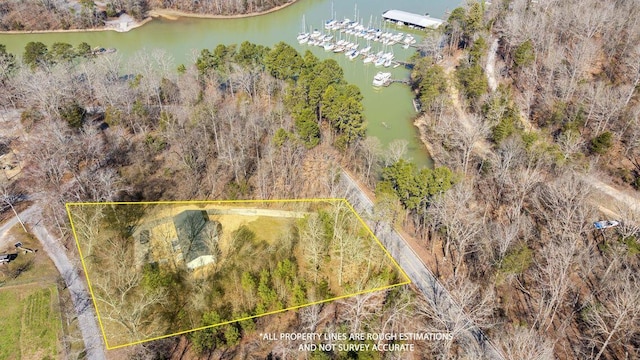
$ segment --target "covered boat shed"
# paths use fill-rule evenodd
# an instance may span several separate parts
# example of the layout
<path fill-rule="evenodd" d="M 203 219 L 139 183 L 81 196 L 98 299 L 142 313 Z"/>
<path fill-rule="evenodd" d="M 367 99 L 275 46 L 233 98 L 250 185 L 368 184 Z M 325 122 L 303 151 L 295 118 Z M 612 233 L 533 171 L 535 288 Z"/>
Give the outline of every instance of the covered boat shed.
<path fill-rule="evenodd" d="M 441 19 L 433 18 L 427 15 L 421 15 L 407 12 L 399 10 L 387 10 L 381 15 L 384 19 L 408 25 L 412 25 L 423 29 L 428 28 L 436 28 L 445 22 Z"/>

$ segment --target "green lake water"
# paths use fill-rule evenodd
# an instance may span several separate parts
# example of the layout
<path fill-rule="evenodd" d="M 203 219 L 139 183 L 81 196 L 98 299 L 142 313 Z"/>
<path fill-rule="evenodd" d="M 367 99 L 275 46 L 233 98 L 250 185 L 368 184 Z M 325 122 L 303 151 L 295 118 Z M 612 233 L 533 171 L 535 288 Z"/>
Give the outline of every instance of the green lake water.
<path fill-rule="evenodd" d="M 271 46 L 280 41 L 288 42 L 302 53 L 308 48 L 321 59 L 332 58 L 337 60 L 344 69 L 346 79 L 361 88 L 368 127 L 367 134 L 379 138 L 384 146 L 397 139 L 405 139 L 409 142 L 408 156 L 421 166 L 430 166 L 431 160 L 424 146 L 419 140 L 417 130 L 413 125 L 413 120 L 416 115 L 412 103 L 413 96 L 408 86 L 400 84 L 393 84 L 387 88 L 376 89 L 370 84 L 377 71 L 391 71 L 394 79 L 408 79 L 409 72 L 401 67 L 395 68 L 375 68 L 373 64 L 363 64 L 360 58 L 350 62 L 344 55 L 325 51 L 321 48 L 298 44 L 295 37 L 302 30 L 303 16 L 307 31 L 311 27 L 324 31 L 323 22 L 331 17 L 332 8 L 338 20 L 348 17 L 353 20 L 355 11 L 366 26 L 371 18 L 378 28 L 382 27 L 381 15 L 385 10 L 394 9 L 423 14 L 428 13 L 434 17 L 443 19 L 447 17 L 446 13 L 460 5 L 460 0 L 397 0 L 393 1 L 371 0 L 364 1 L 346 0 L 335 1 L 325 0 L 300 0 L 299 2 L 277 12 L 255 17 L 235 19 L 212 19 L 182 18 L 176 21 L 156 19 L 139 28 L 126 33 L 119 33 L 111 31 L 37 34 L 0 34 L 0 44 L 5 44 L 10 52 L 20 55 L 24 50 L 24 45 L 30 41 L 40 41 L 50 46 L 55 42 L 66 42 L 75 45 L 85 41 L 92 46 L 118 49 L 118 54 L 126 59 L 137 52 L 161 48 L 172 56 L 176 66 L 181 63 L 190 64 L 201 48 L 213 48 L 218 44 L 240 43 L 246 40 L 255 43 Z M 393 49 L 396 59 L 406 60 L 414 51 L 395 45 Z M 405 27 L 400 30 L 390 26 L 389 31 L 411 33 L 419 40 L 422 32 Z M 381 44 L 372 42 L 371 46 L 376 52 L 384 49 Z M 359 39 L 361 49 L 366 46 L 366 40 Z"/>

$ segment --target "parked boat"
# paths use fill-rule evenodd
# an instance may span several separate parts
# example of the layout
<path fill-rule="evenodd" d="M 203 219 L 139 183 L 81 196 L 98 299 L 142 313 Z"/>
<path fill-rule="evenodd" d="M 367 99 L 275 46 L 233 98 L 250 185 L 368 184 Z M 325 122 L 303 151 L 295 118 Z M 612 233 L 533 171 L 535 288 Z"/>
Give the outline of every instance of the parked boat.
<path fill-rule="evenodd" d="M 363 61 L 365 64 L 373 62 L 376 58 L 376 56 L 374 54 L 370 54 L 366 56 Z"/>
<path fill-rule="evenodd" d="M 310 35 L 309 33 L 305 31 L 306 29 L 305 21 L 305 17 L 303 14 L 302 23 L 302 32 L 299 33 L 297 37 L 298 42 L 301 44 L 308 42 Z"/>
<path fill-rule="evenodd" d="M 378 72 L 374 77 L 372 84 L 377 87 L 384 86 L 391 78 L 391 73 L 387 72 Z"/>
<path fill-rule="evenodd" d="M 334 28 L 334 27 L 337 23 L 337 21 L 333 19 L 331 19 L 326 21 L 324 27 L 326 28 L 324 29 L 330 30 Z"/>

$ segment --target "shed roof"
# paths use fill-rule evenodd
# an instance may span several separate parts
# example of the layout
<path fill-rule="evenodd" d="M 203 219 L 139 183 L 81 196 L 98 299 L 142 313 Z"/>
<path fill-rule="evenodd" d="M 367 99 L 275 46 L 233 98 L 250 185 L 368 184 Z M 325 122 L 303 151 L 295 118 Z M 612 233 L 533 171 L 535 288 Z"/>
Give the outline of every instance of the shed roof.
<path fill-rule="evenodd" d="M 443 20 L 424 15 L 416 14 L 399 10 L 389 10 L 383 13 L 383 18 L 415 25 L 425 28 L 430 27 L 435 28 L 445 22 Z"/>

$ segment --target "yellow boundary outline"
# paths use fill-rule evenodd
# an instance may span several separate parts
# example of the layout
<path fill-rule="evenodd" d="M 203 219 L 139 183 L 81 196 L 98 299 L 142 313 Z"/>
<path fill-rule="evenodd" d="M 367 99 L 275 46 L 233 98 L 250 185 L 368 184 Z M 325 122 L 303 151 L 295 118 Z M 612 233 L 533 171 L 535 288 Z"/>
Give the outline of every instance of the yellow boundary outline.
<path fill-rule="evenodd" d="M 346 198 L 313 198 L 311 199 L 292 199 L 288 200 L 284 199 L 268 200 L 209 200 L 169 201 L 139 202 L 74 202 L 64 203 L 71 226 L 73 235 L 76 243 L 87 282 L 105 344 L 107 350 L 113 350 L 157 340 L 203 330 L 233 323 L 284 312 L 310 306 L 356 296 L 368 293 L 385 290 L 400 286 L 407 285 L 412 282 L 404 270 L 391 255 L 386 248 L 360 216 Z M 343 201 L 349 209 L 356 217 L 381 248 L 392 263 L 405 279 L 405 281 L 400 283 L 361 291 L 354 293 L 286 308 L 246 317 L 227 321 L 220 323 L 187 330 L 125 344 L 110 346 L 107 338 L 89 277 L 84 257 L 81 250 L 80 245 L 71 214 L 70 206 L 99 205 L 145 205 L 168 204 L 190 204 L 245 203 L 271 203 L 294 202 L 333 202 Z"/>

